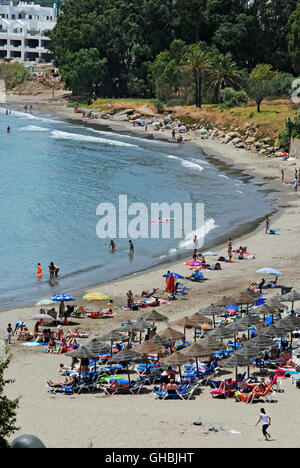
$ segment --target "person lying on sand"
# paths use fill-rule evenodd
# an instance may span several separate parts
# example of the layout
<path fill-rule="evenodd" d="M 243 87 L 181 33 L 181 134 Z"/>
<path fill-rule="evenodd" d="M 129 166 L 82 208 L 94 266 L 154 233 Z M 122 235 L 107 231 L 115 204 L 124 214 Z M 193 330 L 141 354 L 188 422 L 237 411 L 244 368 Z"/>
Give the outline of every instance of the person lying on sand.
<path fill-rule="evenodd" d="M 51 387 L 58 387 L 71 386 L 75 384 L 77 380 L 77 376 L 74 372 L 70 377 L 69 379 L 65 379 L 65 381 L 61 382 L 56 382 L 50 381 L 52 380 L 47 381 L 47 384 Z"/>

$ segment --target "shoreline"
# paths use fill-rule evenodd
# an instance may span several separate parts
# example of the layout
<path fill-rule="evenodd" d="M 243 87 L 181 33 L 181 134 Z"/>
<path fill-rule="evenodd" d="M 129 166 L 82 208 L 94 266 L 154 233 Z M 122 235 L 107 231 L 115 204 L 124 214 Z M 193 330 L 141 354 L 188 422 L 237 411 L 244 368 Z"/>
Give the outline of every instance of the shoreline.
<path fill-rule="evenodd" d="M 83 121 L 79 114 L 74 114 L 73 109 L 62 105 L 41 103 L 43 104 L 35 104 L 35 109 L 39 112 L 61 117 L 72 123 L 81 123 L 83 127 L 89 126 L 104 128 L 113 132 L 120 132 L 128 135 L 145 137 L 145 131 L 141 128 L 137 127 L 133 127 L 131 123 L 127 121 L 117 122 L 105 119 L 100 119 L 88 121 Z M 142 268 L 134 272 L 126 274 L 110 280 L 99 282 L 97 281 L 83 288 L 70 289 L 69 294 L 75 297 L 81 297 L 88 291 L 95 291 L 100 288 L 104 288 L 117 281 L 126 281 L 133 277 L 145 275 L 148 273 L 154 273 L 163 269 L 171 268 L 175 269 L 181 267 L 184 261 L 190 260 L 190 256 L 182 252 L 174 254 L 174 259 L 169 255 L 159 261 L 150 267 Z M 195 137 L 195 141 L 186 143 L 193 147 L 200 148 L 207 159 L 211 161 L 222 173 L 234 169 L 242 174 L 246 173 L 247 165 L 237 167 L 234 163 L 235 158 L 230 158 L 228 155 L 224 156 L 221 151 L 221 144 L 211 140 L 200 140 Z M 274 219 L 280 215 L 278 205 L 274 198 L 274 194 L 278 188 L 272 181 L 264 181 L 261 175 L 249 174 L 252 179 L 250 184 L 266 185 L 270 184 L 269 194 L 272 198 L 272 203 L 274 207 L 273 211 L 265 213 L 265 215 L 272 215 Z M 249 235 L 260 229 L 261 224 L 260 217 L 248 223 L 252 225 L 246 228 L 242 228 L 243 224 L 234 227 L 232 236 L 236 235 L 236 240 L 241 242 Z M 171 131 L 158 132 L 150 131 L 147 133 L 153 137 L 149 140 L 153 139 L 172 143 Z M 221 254 L 221 250 L 226 244 L 227 238 L 224 233 L 224 242 L 219 242 L 209 241 L 204 250 L 218 250 Z M 0 313 L 11 311 L 17 309 L 26 309 L 34 307 L 35 302 L 0 308 Z M 10 101 L 11 108 L 19 109 L 23 107 L 23 103 Z M 233 148 L 233 151 L 240 152 L 240 150 Z M 203 145 L 204 141 L 208 146 Z M 223 236 L 219 235 L 218 239 Z M 229 167 L 224 168 L 224 165 Z"/>
<path fill-rule="evenodd" d="M 253 427 L 258 418 L 258 406 L 238 404 L 231 400 L 214 400 L 210 394 L 210 388 L 204 387 L 202 394 L 189 401 L 160 401 L 155 399 L 152 393 L 137 395 L 106 396 L 102 393 L 67 396 L 63 395 L 49 396 L 45 384 L 48 379 L 57 379 L 59 363 L 70 364 L 70 359 L 61 355 L 48 355 L 35 348 L 26 348 L 14 340 L 9 350 L 13 357 L 7 372 L 7 378 L 13 378 L 15 383 L 7 387 L 7 396 L 12 399 L 22 395 L 17 413 L 17 424 L 21 429 L 10 440 L 22 433 L 34 434 L 41 438 L 47 447 L 86 447 L 91 444 L 96 447 L 176 448 L 259 447 L 298 447 L 298 420 L 300 416 L 299 394 L 287 378 L 283 382 L 284 394 L 278 394 L 278 404 L 267 407 L 275 426 L 272 431 L 273 440 L 266 443 Z M 256 270 L 263 267 L 278 268 L 283 274 L 280 278 L 281 285 L 292 285 L 296 291 L 300 288 L 300 255 L 297 250 L 300 227 L 299 209 L 300 205 L 299 194 L 294 194 L 291 187 L 280 184 L 279 166 L 290 167 L 276 158 L 267 158 L 211 140 L 196 138 L 193 142 L 209 154 L 213 153 L 219 159 L 256 177 L 259 184 L 265 183 L 265 189 L 272 189 L 276 200 L 276 214 L 272 215 L 271 227 L 280 229 L 278 236 L 265 235 L 263 224 L 234 241 L 234 248 L 244 244 L 256 258 L 230 264 L 222 263 L 222 270 L 204 272 L 208 280 L 201 284 L 188 282 L 187 295 L 167 305 L 161 305 L 157 310 L 172 321 L 193 313 L 224 296 L 244 290 L 252 281 L 262 279 Z M 137 298 L 143 289 L 164 288 L 165 282 L 162 275 L 167 270 L 162 266 L 134 274 L 107 283 L 91 287 L 88 291 L 103 292 L 114 299 L 114 305 L 125 303 L 126 292 L 131 289 Z M 114 318 L 103 320 L 94 320 L 83 318 L 76 321 L 81 330 L 89 334 L 89 340 L 119 326 L 123 321 L 133 321 L 147 309 L 137 311 L 116 311 Z M 18 320 L 23 320 L 33 328 L 34 322 L 28 322 L 35 308 L 29 306 L 0 311 L 0 328 L 3 339 L 8 322 L 14 323 Z M 120 131 L 141 134 L 145 131 L 138 128 L 134 129 L 127 123 L 117 123 L 105 120 L 102 124 Z M 185 276 L 191 273 L 189 267 L 183 265 L 183 260 L 169 264 Z M 223 426 L 224 431 L 214 434 L 207 432 L 210 425 Z M 199 413 L 204 425 L 200 429 L 191 424 Z M 59 111 L 66 118 L 74 111 L 60 106 Z M 58 424 L 58 413 L 67 422 L 71 430 L 67 432 L 65 424 Z M 41 112 L 53 112 L 55 106 L 45 105 L 40 108 Z M 227 245 L 221 245 L 214 250 L 223 255 L 227 252 Z M 116 419 L 122 438 L 116 442 L 115 437 Z M 266 290 L 268 298 L 281 290 Z M 293 418 L 290 417 L 290 403 L 293 402 Z M 158 331 L 167 326 L 158 324 Z M 232 436 L 231 429 L 240 433 Z M 156 132 L 155 136 L 160 137 L 162 133 Z M 167 131 L 162 136 L 169 138 Z M 47 417 L 47 424 L 41 424 Z M 74 399 L 77 403 L 74 412 Z M 291 166 L 291 175 L 295 167 Z M 81 339 L 81 344 L 88 342 Z"/>

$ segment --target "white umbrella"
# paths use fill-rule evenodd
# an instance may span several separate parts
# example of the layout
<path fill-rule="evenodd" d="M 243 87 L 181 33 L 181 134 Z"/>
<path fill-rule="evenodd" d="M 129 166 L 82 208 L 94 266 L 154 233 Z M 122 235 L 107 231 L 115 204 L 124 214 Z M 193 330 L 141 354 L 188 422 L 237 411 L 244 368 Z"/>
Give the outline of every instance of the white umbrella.
<path fill-rule="evenodd" d="M 43 299 L 36 303 L 36 306 L 49 305 L 55 304 L 55 302 L 51 299 Z"/>
<path fill-rule="evenodd" d="M 258 270 L 257 269 L 257 273 L 261 273 L 263 274 L 279 276 L 283 273 L 275 269 L 271 268 L 263 268 Z"/>
<path fill-rule="evenodd" d="M 215 252 L 207 251 L 209 252 L 204 252 L 203 254 L 204 258 L 206 256 L 217 256 L 219 255 Z"/>
<path fill-rule="evenodd" d="M 51 322 L 49 321 L 55 321 L 55 318 L 51 317 L 50 315 L 44 314 L 37 314 L 32 317 L 31 316 L 31 320 L 43 320 Z"/>

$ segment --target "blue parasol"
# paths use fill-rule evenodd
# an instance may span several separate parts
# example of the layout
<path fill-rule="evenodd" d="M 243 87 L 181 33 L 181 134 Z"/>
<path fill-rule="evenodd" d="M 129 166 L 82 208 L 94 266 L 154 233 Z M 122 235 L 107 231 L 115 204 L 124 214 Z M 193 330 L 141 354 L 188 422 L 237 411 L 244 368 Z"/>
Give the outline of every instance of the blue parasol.
<path fill-rule="evenodd" d="M 263 268 L 258 270 L 257 269 L 257 273 L 261 273 L 263 274 L 279 276 L 283 273 L 275 269 L 269 268 Z"/>

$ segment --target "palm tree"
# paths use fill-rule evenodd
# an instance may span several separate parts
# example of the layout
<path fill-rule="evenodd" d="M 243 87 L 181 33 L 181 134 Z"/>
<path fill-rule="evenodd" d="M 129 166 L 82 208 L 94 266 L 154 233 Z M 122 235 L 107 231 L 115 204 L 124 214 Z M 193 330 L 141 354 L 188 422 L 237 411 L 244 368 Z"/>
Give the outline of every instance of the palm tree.
<path fill-rule="evenodd" d="M 232 55 L 229 52 L 225 54 L 220 54 L 214 59 L 213 64 L 213 68 L 212 72 L 210 76 L 210 85 L 213 89 L 215 93 L 215 98 L 217 103 L 219 102 L 220 94 L 221 90 L 227 87 L 231 87 L 235 89 L 241 88 L 242 82 L 242 77 L 241 72 L 238 68 L 236 64 L 232 59 Z"/>
<path fill-rule="evenodd" d="M 212 67 L 211 60 L 209 54 L 201 49 L 197 44 L 192 44 L 188 49 L 184 57 L 184 61 L 183 70 L 187 72 L 192 72 L 194 75 L 196 90 L 196 107 L 201 108 L 202 100 L 202 81 L 205 76 L 210 74 Z"/>

